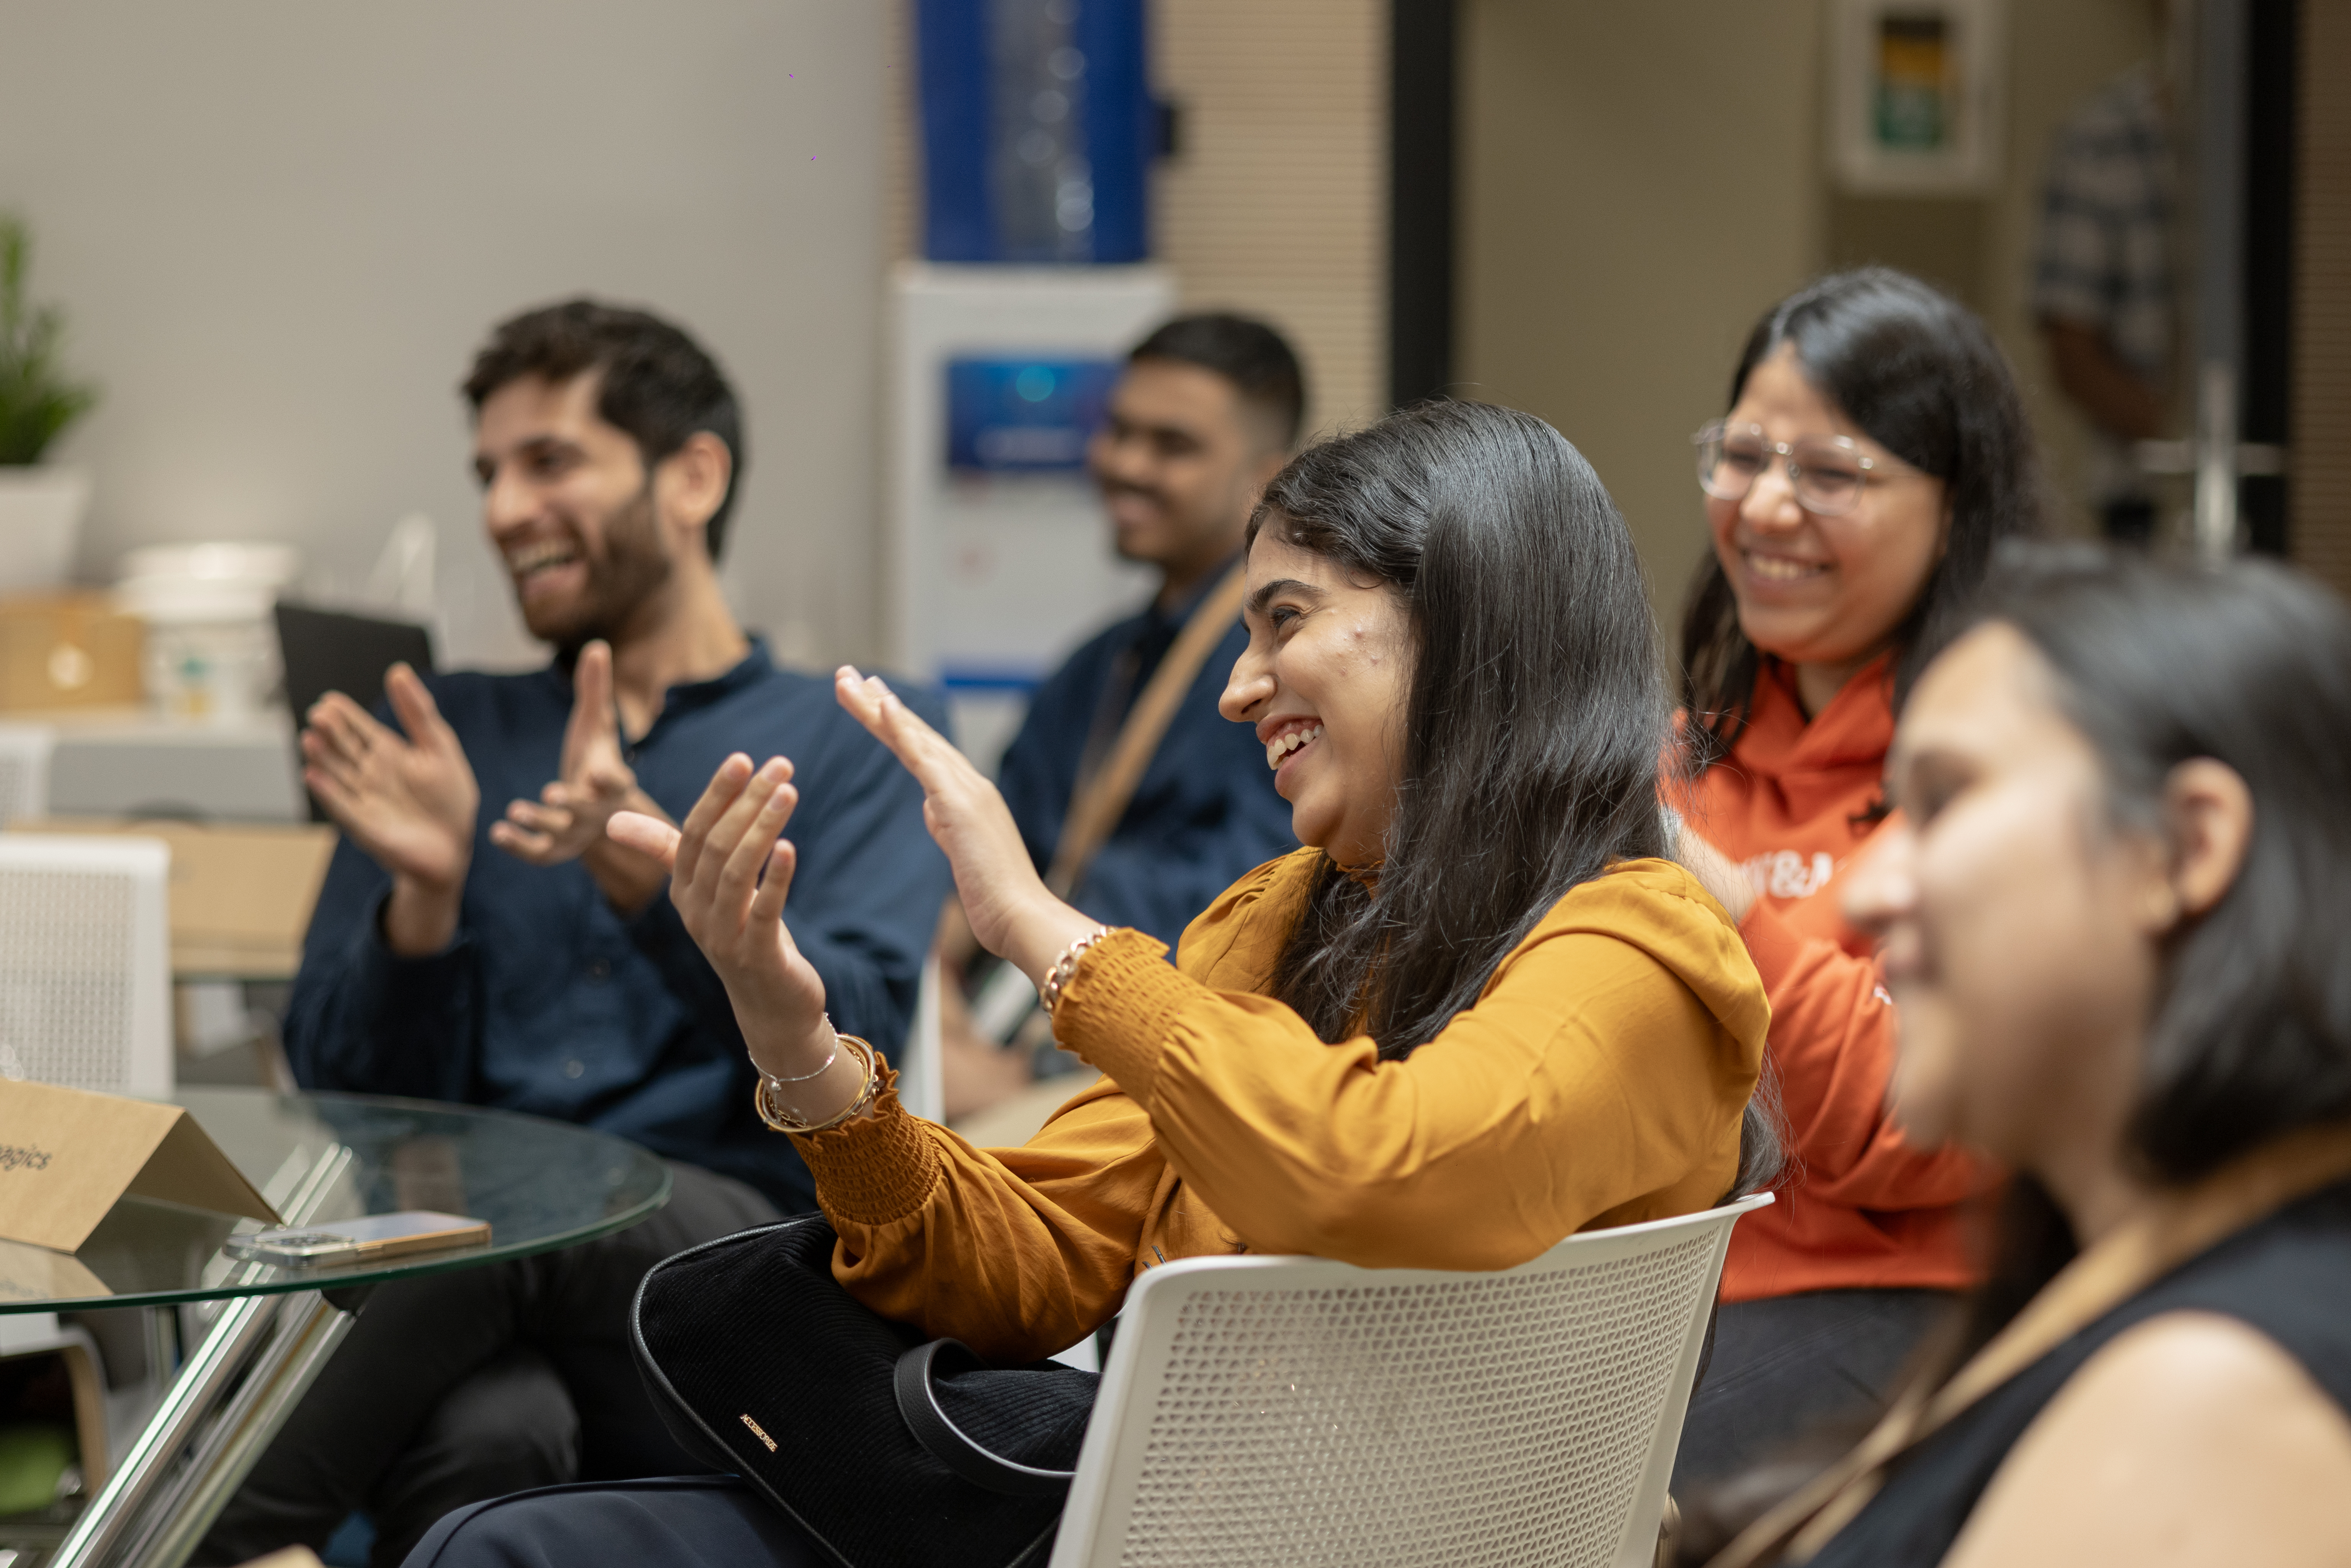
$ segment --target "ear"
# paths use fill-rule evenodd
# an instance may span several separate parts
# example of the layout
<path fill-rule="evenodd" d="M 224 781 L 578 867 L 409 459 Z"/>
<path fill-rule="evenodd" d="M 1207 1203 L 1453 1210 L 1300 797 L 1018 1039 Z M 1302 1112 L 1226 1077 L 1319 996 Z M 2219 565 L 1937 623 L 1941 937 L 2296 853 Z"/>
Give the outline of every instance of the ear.
<path fill-rule="evenodd" d="M 654 477 L 657 510 L 664 526 L 701 532 L 727 495 L 733 470 L 732 454 L 725 443 L 710 432 L 697 432 L 657 466 Z"/>
<path fill-rule="evenodd" d="M 2253 823 L 2253 808 L 2248 787 L 2237 772 L 2216 759 L 2199 757 L 2174 767 L 2165 785 L 2164 810 L 2172 852 L 2170 884 L 2183 915 L 2200 915 L 2218 904 L 2234 883 L 2244 862 Z"/>

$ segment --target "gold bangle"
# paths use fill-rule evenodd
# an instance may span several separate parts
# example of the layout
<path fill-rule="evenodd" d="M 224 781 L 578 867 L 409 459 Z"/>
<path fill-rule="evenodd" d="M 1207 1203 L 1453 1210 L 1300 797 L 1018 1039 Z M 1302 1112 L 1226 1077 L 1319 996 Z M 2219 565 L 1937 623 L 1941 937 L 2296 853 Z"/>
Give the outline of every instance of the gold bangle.
<path fill-rule="evenodd" d="M 1040 988 L 1040 1003 L 1049 1018 L 1052 1015 L 1063 990 L 1073 976 L 1077 964 L 1086 949 L 1099 943 L 1110 935 L 1110 927 L 1098 925 L 1092 932 L 1077 939 L 1065 948 L 1047 973 L 1044 983 Z"/>
<path fill-rule="evenodd" d="M 878 1053 L 870 1043 L 858 1037 L 836 1033 L 838 1042 L 852 1047 L 862 1060 L 866 1076 L 859 1092 L 844 1109 L 827 1120 L 812 1123 L 784 1111 L 772 1103 L 769 1092 L 772 1081 L 763 1072 L 755 1088 L 754 1107 L 762 1121 L 773 1130 L 799 1135 L 809 1135 L 831 1130 L 862 1114 L 877 1098 L 883 1083 Z"/>

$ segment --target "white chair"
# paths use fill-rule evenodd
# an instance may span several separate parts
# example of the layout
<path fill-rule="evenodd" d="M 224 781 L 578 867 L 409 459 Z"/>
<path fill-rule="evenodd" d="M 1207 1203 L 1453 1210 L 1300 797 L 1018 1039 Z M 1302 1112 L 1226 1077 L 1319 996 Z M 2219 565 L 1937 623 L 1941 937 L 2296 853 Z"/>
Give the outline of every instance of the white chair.
<path fill-rule="evenodd" d="M 1293 1256 L 1191 1259 L 1148 1270 L 1126 1299 L 1050 1568 L 1248 1568 L 1311 1563 L 1327 1568 L 1646 1567 L 1654 1562 L 1668 1479 L 1729 1237 L 1739 1217 L 1772 1201 L 1767 1193 L 1698 1215 L 1575 1236 L 1529 1264 L 1491 1273 L 1374 1270 Z"/>
<path fill-rule="evenodd" d="M 942 984 L 939 960 L 935 954 L 927 957 L 923 967 L 914 1016 L 907 1036 L 894 1061 L 898 1072 L 897 1095 L 904 1108 L 914 1115 L 936 1122 L 945 1120 L 942 1045 L 942 1019 L 938 987 Z"/>
<path fill-rule="evenodd" d="M 160 1099 L 173 1088 L 168 903 L 169 849 L 161 840 L 0 832 L 0 1074 L 111 1093 Z"/>
<path fill-rule="evenodd" d="M 159 840 L 0 832 L 0 1074 L 78 1088 L 155 1098 L 173 1089 L 168 917 L 169 847 Z M 140 1383 L 110 1392 L 98 1347 L 86 1331 L 62 1326 L 54 1312 L 0 1316 L 0 1358 L 51 1354 L 62 1354 L 72 1391 L 85 1484 L 93 1494 L 168 1382 L 166 1373 L 152 1365 Z M 0 760 L 0 792 L 10 787 L 4 760 Z"/>
<path fill-rule="evenodd" d="M 0 723 L 0 825 L 47 815 L 50 766 L 57 737 L 54 727 L 37 724 Z"/>

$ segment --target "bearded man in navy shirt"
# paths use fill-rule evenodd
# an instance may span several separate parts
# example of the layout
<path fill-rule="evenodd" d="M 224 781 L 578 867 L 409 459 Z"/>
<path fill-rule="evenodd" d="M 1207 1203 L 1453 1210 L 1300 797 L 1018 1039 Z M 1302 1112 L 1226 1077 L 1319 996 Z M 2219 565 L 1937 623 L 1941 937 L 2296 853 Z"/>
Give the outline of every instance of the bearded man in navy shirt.
<path fill-rule="evenodd" d="M 801 800 L 789 831 L 798 852 L 787 918 L 795 942 L 822 975 L 835 1024 L 890 1052 L 904 1039 L 947 868 L 921 825 L 921 789 L 834 701 L 830 682 L 778 669 L 726 607 L 715 569 L 744 465 L 739 411 L 721 371 L 685 333 L 647 314 L 578 300 L 526 313 L 499 326 L 466 380 L 487 534 L 507 566 L 526 625 L 556 651 L 550 666 L 524 675 L 388 674 L 386 715 L 331 694 L 307 716 L 303 777 L 343 834 L 314 915 L 284 1032 L 287 1058 L 303 1086 L 463 1101 L 570 1120 L 633 1138 L 670 1162 L 672 1201 L 641 1226 L 578 1249 L 384 1287 L 206 1541 L 199 1561 L 231 1563 L 294 1543 L 317 1547 L 355 1509 L 373 1518 L 376 1563 L 397 1563 L 443 1511 L 524 1487 L 700 1469 L 671 1442 L 638 1382 L 626 1341 L 626 1308 L 647 1266 L 685 1247 L 814 1206 L 811 1179 L 790 1144 L 753 1113 L 754 1072 L 723 987 L 680 923 L 659 864 L 604 835 L 620 809 L 681 820 L 730 752 L 790 758 Z"/>

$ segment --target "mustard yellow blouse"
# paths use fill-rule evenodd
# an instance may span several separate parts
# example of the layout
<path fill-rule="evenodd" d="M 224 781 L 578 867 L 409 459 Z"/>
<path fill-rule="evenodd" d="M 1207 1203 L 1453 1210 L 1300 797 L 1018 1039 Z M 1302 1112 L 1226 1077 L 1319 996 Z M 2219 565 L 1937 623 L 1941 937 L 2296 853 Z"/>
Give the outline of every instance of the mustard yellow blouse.
<path fill-rule="evenodd" d="M 1505 958 L 1478 1000 L 1405 1061 L 1381 1061 L 1368 1036 L 1329 1045 L 1268 991 L 1274 964 L 1299 915 L 1320 852 L 1306 849 L 1252 871 L 1188 927 L 1172 968 L 1159 942 L 1125 930 L 1085 955 L 1057 1008 L 1056 1038 L 1106 1076 L 1075 1096 L 1022 1148 L 981 1150 L 883 1097 L 872 1117 L 799 1142 L 840 1239 L 833 1267 L 840 1282 L 873 1310 L 1004 1362 L 1034 1359 L 1069 1346 L 1112 1316 L 1139 1272 L 1173 1258 L 1247 1250 L 1312 1254 L 1369 1266 L 1495 1270 L 1531 1260 L 1574 1231 L 1689 1213 L 1717 1203 L 1735 1176 L 1741 1111 L 1756 1081 L 1770 1014 L 1761 984 L 1730 919 L 1686 871 L 1665 860 L 1628 861 L 1564 896 Z"/>

